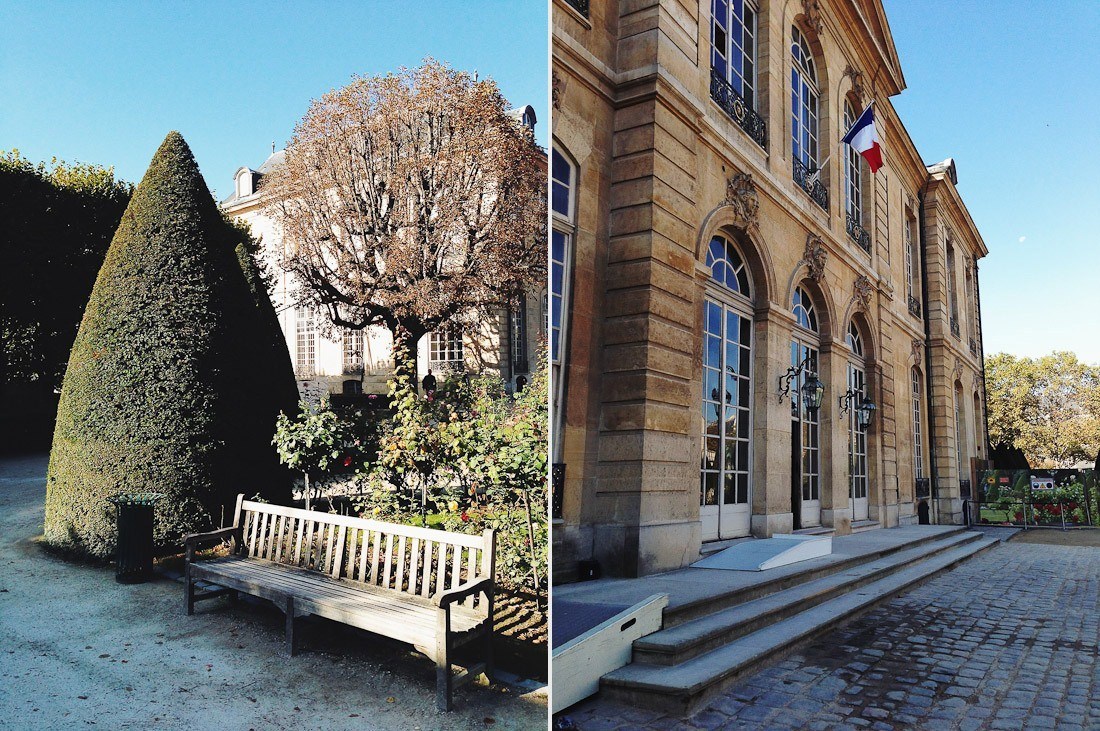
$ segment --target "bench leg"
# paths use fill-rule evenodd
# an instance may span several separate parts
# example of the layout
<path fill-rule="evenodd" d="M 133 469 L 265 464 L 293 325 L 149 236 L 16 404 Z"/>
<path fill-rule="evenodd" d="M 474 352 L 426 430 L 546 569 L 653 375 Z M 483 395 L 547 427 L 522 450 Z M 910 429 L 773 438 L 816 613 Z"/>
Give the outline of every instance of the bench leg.
<path fill-rule="evenodd" d="M 185 567 L 185 596 L 186 614 L 189 616 L 194 614 L 195 594 L 194 583 L 191 578 L 190 569 L 189 565 Z"/>
<path fill-rule="evenodd" d="M 297 653 L 297 639 L 295 635 L 295 620 L 294 597 L 288 597 L 285 604 L 286 620 L 286 643 L 288 652 L 293 658 Z"/>
<path fill-rule="evenodd" d="M 449 610 L 440 610 L 438 616 L 436 647 L 436 664 L 437 686 L 436 700 L 437 708 L 444 713 L 452 710 L 453 677 L 451 672 L 449 630 Z"/>
<path fill-rule="evenodd" d="M 485 674 L 488 681 L 493 683 L 495 673 L 493 649 L 493 631 L 494 609 L 494 601 L 491 594 L 488 599 L 487 610 L 485 645 L 484 650 Z"/>

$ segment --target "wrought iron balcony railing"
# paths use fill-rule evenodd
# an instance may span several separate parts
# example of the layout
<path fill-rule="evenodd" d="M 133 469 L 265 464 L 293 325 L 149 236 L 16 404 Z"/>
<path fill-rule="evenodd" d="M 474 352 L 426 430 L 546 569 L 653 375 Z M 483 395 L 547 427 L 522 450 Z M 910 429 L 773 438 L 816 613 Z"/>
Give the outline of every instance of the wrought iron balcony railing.
<path fill-rule="evenodd" d="M 847 232 L 851 239 L 869 254 L 871 253 L 871 240 L 869 232 L 863 228 L 857 216 L 850 212 L 846 213 L 846 226 Z"/>
<path fill-rule="evenodd" d="M 565 2 L 571 6 L 586 18 L 589 18 L 590 4 L 590 0 L 565 0 Z"/>
<path fill-rule="evenodd" d="M 919 299 L 912 295 L 908 295 L 907 299 L 908 309 L 912 315 L 918 318 L 922 317 L 922 306 Z"/>
<path fill-rule="evenodd" d="M 344 375 L 360 375 L 364 373 L 364 363 L 360 360 L 345 360 L 342 369 Z"/>
<path fill-rule="evenodd" d="M 827 187 L 817 178 L 810 182 L 814 172 L 797 158 L 793 159 L 793 180 L 827 213 L 829 209 L 829 193 Z"/>
<path fill-rule="evenodd" d="M 716 70 L 712 69 L 711 76 L 710 91 L 712 99 L 762 148 L 767 150 L 767 127 L 766 122 L 751 106 L 744 97 L 733 88 Z"/>
<path fill-rule="evenodd" d="M 551 472 L 552 482 L 552 518 L 557 519 L 561 519 L 563 510 L 563 499 L 566 463 L 553 463 Z"/>
<path fill-rule="evenodd" d="M 959 322 L 957 316 L 952 315 L 950 319 L 950 330 L 952 334 L 955 338 L 960 338 L 960 327 Z"/>
<path fill-rule="evenodd" d="M 312 379 L 316 374 L 316 370 L 314 364 L 296 364 L 294 370 L 295 376 L 297 380 L 305 380 Z"/>
<path fill-rule="evenodd" d="M 976 356 L 978 355 L 978 348 L 976 339 L 973 337 L 969 337 L 969 349 L 972 354 Z"/>

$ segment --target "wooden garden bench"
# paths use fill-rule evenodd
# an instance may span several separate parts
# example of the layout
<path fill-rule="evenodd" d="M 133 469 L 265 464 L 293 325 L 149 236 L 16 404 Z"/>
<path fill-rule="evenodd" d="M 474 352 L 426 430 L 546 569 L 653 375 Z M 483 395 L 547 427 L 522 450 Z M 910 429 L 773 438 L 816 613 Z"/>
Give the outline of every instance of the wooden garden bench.
<path fill-rule="evenodd" d="M 495 535 L 492 529 L 475 536 L 247 501 L 239 494 L 232 527 L 185 537 L 186 610 L 193 615 L 195 601 L 242 592 L 272 601 L 286 612 L 286 640 L 289 654 L 296 655 L 295 618 L 311 613 L 408 643 L 437 662 L 437 704 L 444 712 L 452 708 L 452 690 L 484 673 L 492 675 L 492 635 L 494 616 Z M 451 669 L 455 649 L 476 640 L 483 641 L 483 661 L 453 677 Z M 196 547 L 228 540 L 230 556 L 195 561 Z M 198 579 L 225 588 L 195 592 Z"/>

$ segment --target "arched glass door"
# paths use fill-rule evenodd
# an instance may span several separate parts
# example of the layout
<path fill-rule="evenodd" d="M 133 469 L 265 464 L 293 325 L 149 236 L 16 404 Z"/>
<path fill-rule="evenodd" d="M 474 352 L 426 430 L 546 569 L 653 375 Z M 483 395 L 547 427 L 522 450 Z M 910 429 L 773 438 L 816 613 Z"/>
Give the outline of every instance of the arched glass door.
<path fill-rule="evenodd" d="M 749 279 L 742 259 L 731 242 L 721 237 L 714 237 L 708 250 L 707 263 L 712 273 L 705 303 L 702 384 L 702 450 L 700 475 L 702 539 L 707 541 L 748 535 L 750 527 L 751 475 L 751 382 L 752 336 Z"/>
<path fill-rule="evenodd" d="M 820 491 L 820 436 L 817 410 L 807 409 L 801 397 L 801 387 L 808 380 L 810 373 L 819 373 L 819 350 L 818 319 L 811 299 L 805 290 L 799 286 L 795 292 L 792 304 L 797 326 L 791 345 L 791 366 L 797 368 L 803 361 L 808 361 L 791 388 L 792 448 L 792 508 L 795 529 L 817 526 L 821 524 Z"/>
<path fill-rule="evenodd" d="M 860 424 L 858 406 L 862 403 L 866 389 L 866 383 L 863 341 L 855 325 L 851 323 L 848 330 L 847 343 L 851 351 L 851 359 L 848 365 L 847 386 L 849 392 L 859 394 L 851 399 L 848 410 L 848 441 L 850 501 L 853 521 L 868 520 L 867 432 Z"/>

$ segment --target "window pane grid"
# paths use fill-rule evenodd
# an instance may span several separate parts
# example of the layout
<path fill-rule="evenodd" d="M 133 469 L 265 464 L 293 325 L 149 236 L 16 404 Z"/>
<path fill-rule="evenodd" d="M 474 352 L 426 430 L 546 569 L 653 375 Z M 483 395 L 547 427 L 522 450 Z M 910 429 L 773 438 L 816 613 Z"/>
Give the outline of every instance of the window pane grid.
<path fill-rule="evenodd" d="M 722 304 L 707 299 L 704 322 L 702 425 L 700 505 L 746 504 L 749 500 L 751 436 L 749 432 L 750 382 L 748 367 L 751 359 L 751 344 L 746 336 L 751 334 L 748 318 Z"/>
<path fill-rule="evenodd" d="M 862 499 L 867 497 L 868 484 L 866 431 L 859 425 L 858 409 L 853 406 L 848 411 L 849 429 L 849 453 L 850 497 L 854 499 Z M 865 389 L 865 375 L 863 370 L 855 364 L 849 364 L 848 373 L 848 389 L 859 394 L 858 399 L 862 400 Z"/>
<path fill-rule="evenodd" d="M 921 416 L 921 379 L 919 370 L 915 368 L 912 371 L 912 400 L 913 422 L 914 452 L 914 473 L 916 478 L 923 478 L 923 446 Z"/>

